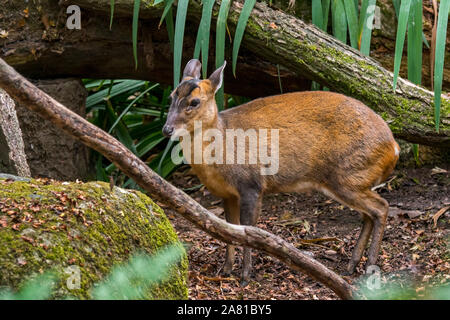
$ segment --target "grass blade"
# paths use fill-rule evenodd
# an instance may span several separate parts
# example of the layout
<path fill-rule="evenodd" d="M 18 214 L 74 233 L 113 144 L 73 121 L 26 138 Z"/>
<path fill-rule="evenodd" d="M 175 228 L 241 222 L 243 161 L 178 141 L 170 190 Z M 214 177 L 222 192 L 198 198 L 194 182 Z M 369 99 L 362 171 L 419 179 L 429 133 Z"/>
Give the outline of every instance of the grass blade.
<path fill-rule="evenodd" d="M 216 69 L 223 65 L 224 61 L 225 50 L 226 28 L 226 23 L 231 3 L 231 0 L 222 0 L 219 10 L 216 27 L 216 49 L 215 47 L 216 55 L 215 59 Z M 216 94 L 216 99 L 217 105 L 219 110 L 223 110 L 224 106 L 224 83 Z"/>
<path fill-rule="evenodd" d="M 440 114 L 441 96 L 443 76 L 443 71 L 445 55 L 445 51 L 446 39 L 448 20 L 450 5 L 450 1 L 441 1 L 440 4 L 438 18 L 436 38 L 435 60 L 434 73 L 435 116 L 435 126 L 437 133 L 439 130 Z"/>
<path fill-rule="evenodd" d="M 373 27 L 374 13 L 376 2 L 376 0 L 369 0 L 367 1 L 363 1 L 364 7 L 364 11 L 361 11 L 360 16 L 360 35 L 359 40 L 360 38 L 359 47 L 361 52 L 365 55 L 370 55 L 370 48 L 372 31 Z"/>
<path fill-rule="evenodd" d="M 112 28 L 113 20 L 114 12 L 115 4 L 115 0 L 110 0 L 110 31 Z"/>
<path fill-rule="evenodd" d="M 312 23 L 322 30 L 326 30 L 324 28 L 323 15 L 323 11 L 322 4 L 321 0 L 312 0 Z"/>
<path fill-rule="evenodd" d="M 174 59 L 173 63 L 174 63 L 173 67 L 174 71 L 174 88 L 179 84 L 181 71 L 181 65 L 182 55 L 184 36 L 186 17 L 189 0 L 179 0 L 178 4 L 175 27 L 174 44 Z"/>
<path fill-rule="evenodd" d="M 170 43 L 172 54 L 174 50 L 174 30 L 173 15 L 173 11 L 172 7 L 171 7 L 168 12 L 168 13 L 165 17 L 166 26 Z"/>
<path fill-rule="evenodd" d="M 407 51 L 408 73 L 408 79 L 412 82 L 418 85 L 422 84 L 421 83 L 422 63 L 422 51 L 423 47 L 422 34 L 422 0 L 412 0 L 410 9 L 410 13 L 408 23 L 408 32 Z"/>
<path fill-rule="evenodd" d="M 394 73 L 393 86 L 394 92 L 396 89 L 397 80 L 400 68 L 403 51 L 405 36 L 409 14 L 411 2 L 411 0 L 402 0 L 400 7 L 397 31 L 395 51 L 394 68 Z"/>
<path fill-rule="evenodd" d="M 109 133 L 111 133 L 119 122 L 120 122 L 123 117 L 134 104 L 142 98 L 145 94 L 159 85 L 158 83 L 148 88 L 132 101 L 122 112 L 111 127 L 108 132 Z"/>
<path fill-rule="evenodd" d="M 202 58 L 202 70 L 203 78 L 207 78 L 207 69 L 209 49 L 209 45 L 210 31 L 212 11 L 213 7 L 215 3 L 215 0 L 205 0 L 203 4 L 202 17 L 199 26 L 195 47 L 194 54 L 194 58 L 199 59 L 200 50 L 201 48 Z"/>
<path fill-rule="evenodd" d="M 145 81 L 139 80 L 127 80 L 120 83 L 114 85 L 109 88 L 104 89 L 94 94 L 89 96 L 86 101 L 86 108 L 90 111 L 89 109 L 108 98 L 110 99 L 114 97 L 124 93 L 128 91 L 134 90 L 141 87 L 145 84 Z"/>
<path fill-rule="evenodd" d="M 422 64 L 423 35 L 422 28 L 422 0 L 412 0 L 408 25 L 407 57 L 408 67 L 408 79 L 412 82 L 419 85 L 421 84 Z M 414 158 L 417 165 L 420 165 L 419 156 L 419 144 L 413 144 L 412 147 Z"/>
<path fill-rule="evenodd" d="M 350 42 L 352 47 L 354 48 L 358 48 L 358 19 L 357 12 L 355 8 L 355 4 L 353 0 L 344 0 L 345 11 L 346 13 L 349 31 L 350 37 Z"/>
<path fill-rule="evenodd" d="M 206 8 L 206 12 L 204 18 L 204 24 L 202 30 L 202 66 L 203 78 L 207 78 L 208 65 L 209 45 L 210 35 L 211 19 L 213 7 L 215 3 L 215 0 L 206 0 L 204 4 L 204 6 L 208 8 Z"/>
<path fill-rule="evenodd" d="M 361 4 L 359 20 L 359 32 L 360 36 L 361 36 L 363 28 L 363 25 L 365 21 L 366 17 L 367 9 L 369 5 L 369 0 L 362 0 Z"/>
<path fill-rule="evenodd" d="M 121 122 L 119 122 L 119 123 L 115 129 L 115 133 L 120 142 L 123 144 L 131 151 L 135 154 L 137 154 L 136 148 L 126 126 Z M 107 108 L 108 118 L 109 118 L 111 122 L 117 120 L 117 116 L 113 108 L 110 100 L 107 100 Z"/>
<path fill-rule="evenodd" d="M 161 142 L 166 139 L 162 134 L 161 130 L 158 130 L 158 132 L 156 132 L 141 140 L 136 146 L 137 151 L 139 157 L 143 157 L 145 155 Z"/>
<path fill-rule="evenodd" d="M 171 163 L 173 163 L 170 157 L 167 157 L 168 154 L 172 147 L 175 142 L 174 140 L 169 140 L 165 148 L 159 161 L 157 166 L 156 171 L 160 176 L 163 176 L 162 168 L 165 161 L 166 161 L 169 159 Z"/>
<path fill-rule="evenodd" d="M 347 42 L 347 20 L 343 2 L 340 0 L 333 0 L 331 5 L 332 17 L 332 25 L 333 33 L 334 37 L 341 41 L 345 43 Z"/>
<path fill-rule="evenodd" d="M 400 0 L 393 0 L 394 7 L 397 19 L 398 19 L 399 12 L 400 6 Z M 428 49 L 430 49 L 430 46 L 428 42 L 424 33 L 422 31 L 422 38 L 423 42 Z"/>
<path fill-rule="evenodd" d="M 328 27 L 329 13 L 330 8 L 331 0 L 322 0 L 323 19 L 323 29 L 326 33 Z"/>
<path fill-rule="evenodd" d="M 138 65 L 137 48 L 138 27 L 139 19 L 139 13 L 141 0 L 134 0 L 133 16 L 132 29 L 132 34 L 133 52 L 135 63 L 135 67 L 137 70 Z"/>
<path fill-rule="evenodd" d="M 165 5 L 165 7 L 159 23 L 159 28 L 162 24 L 162 23 L 166 16 L 172 8 L 172 3 L 173 5 L 174 0 L 166 0 Z"/>
<path fill-rule="evenodd" d="M 257 0 L 246 0 L 243 7 L 240 15 L 238 21 L 237 25 L 234 39 L 233 43 L 232 60 L 232 66 L 233 74 L 236 78 L 236 67 L 238 54 L 240 46 L 244 33 L 248 19 L 255 4 Z"/>
<path fill-rule="evenodd" d="M 280 90 L 280 94 L 283 94 L 283 90 L 280 74 L 280 68 L 278 63 L 277 65 L 277 73 L 279 85 Z"/>

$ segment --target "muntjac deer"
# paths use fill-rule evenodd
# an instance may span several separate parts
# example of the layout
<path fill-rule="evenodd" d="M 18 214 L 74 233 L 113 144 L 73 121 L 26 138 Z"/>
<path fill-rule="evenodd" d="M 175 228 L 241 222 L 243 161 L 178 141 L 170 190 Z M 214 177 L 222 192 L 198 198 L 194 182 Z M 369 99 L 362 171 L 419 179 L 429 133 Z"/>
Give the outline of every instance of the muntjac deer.
<path fill-rule="evenodd" d="M 201 156 L 219 140 L 217 133 L 227 136 L 227 145 L 222 148 L 217 146 L 211 154 L 216 160 L 222 158 L 222 163 L 205 159 L 188 160 L 194 172 L 211 193 L 223 199 L 226 220 L 232 224 L 255 225 L 260 213 L 263 194 L 283 192 L 302 192 L 312 190 L 319 191 L 337 201 L 362 213 L 363 226 L 348 266 L 348 272 L 353 273 L 362 256 L 371 235 L 371 243 L 368 253 L 367 266 L 374 265 L 378 255 L 388 214 L 388 203 L 371 189 L 388 177 L 396 165 L 400 149 L 387 125 L 382 118 L 358 100 L 333 92 L 297 92 L 257 99 L 246 104 L 219 112 L 215 100 L 215 94 L 222 84 L 225 64 L 214 72 L 208 79 L 200 80 L 201 63 L 193 58 L 185 67 L 182 81 L 171 94 L 172 100 L 163 132 L 166 136 L 172 136 L 181 130 L 197 139 L 196 123 L 201 123 L 201 130 L 215 130 L 215 140 L 200 138 Z M 228 161 L 230 149 L 237 157 L 247 150 L 236 148 L 235 141 L 228 138 L 236 130 L 247 133 L 262 129 L 278 130 L 271 135 L 271 143 L 259 139 L 259 148 L 268 147 L 272 156 L 277 155 L 275 170 L 264 171 L 269 166 L 267 161 L 251 162 L 252 155 L 250 149 L 243 162 L 233 163 Z M 249 278 L 251 270 L 251 248 L 244 247 L 242 279 L 245 283 Z M 234 261 L 235 247 L 228 244 L 223 272 L 230 275 Z M 184 156 L 193 150 L 192 143 L 182 147 Z M 226 153 L 226 164 L 221 156 Z M 279 145 L 272 143 L 279 139 Z"/>

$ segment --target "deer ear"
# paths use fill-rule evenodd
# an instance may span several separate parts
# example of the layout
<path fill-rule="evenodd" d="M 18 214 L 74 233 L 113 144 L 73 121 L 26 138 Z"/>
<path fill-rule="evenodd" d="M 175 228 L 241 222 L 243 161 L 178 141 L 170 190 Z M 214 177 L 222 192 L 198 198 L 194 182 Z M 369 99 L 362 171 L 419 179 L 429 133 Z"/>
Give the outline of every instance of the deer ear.
<path fill-rule="evenodd" d="M 224 61 L 224 64 L 216 70 L 210 75 L 209 80 L 211 82 L 211 86 L 215 94 L 218 90 L 219 90 L 223 83 L 223 72 L 226 65 L 226 61 Z"/>
<path fill-rule="evenodd" d="M 195 59 L 191 59 L 187 64 L 184 70 L 183 75 L 183 79 L 188 77 L 196 79 L 200 79 L 201 64 L 199 60 Z"/>

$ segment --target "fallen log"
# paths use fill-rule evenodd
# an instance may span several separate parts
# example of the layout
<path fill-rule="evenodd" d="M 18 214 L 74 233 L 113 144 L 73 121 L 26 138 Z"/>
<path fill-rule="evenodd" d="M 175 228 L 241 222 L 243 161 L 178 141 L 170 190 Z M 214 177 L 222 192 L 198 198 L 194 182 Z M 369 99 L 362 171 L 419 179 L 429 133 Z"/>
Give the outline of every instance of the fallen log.
<path fill-rule="evenodd" d="M 434 102 L 433 93 L 400 78 L 395 93 L 392 88 L 393 75 L 373 59 L 364 55 L 311 25 L 296 17 L 258 2 L 250 17 L 240 51 L 242 57 L 238 64 L 236 80 L 230 73 L 225 75 L 225 87 L 228 92 L 253 97 L 274 94 L 279 92 L 276 64 L 281 66 L 281 81 L 285 91 L 304 90 L 308 88 L 308 79 L 317 81 L 333 90 L 356 98 L 367 104 L 387 121 L 396 137 L 412 142 L 444 148 L 450 147 L 450 99 L 442 99 L 440 129 L 437 133 L 434 127 Z M 21 31 L 11 32 L 7 39 L 0 39 L 0 43 L 3 47 L 0 56 L 26 76 L 37 77 L 97 77 L 146 79 L 171 84 L 172 74 L 172 57 L 164 28 L 158 29 L 157 25 L 164 5 L 152 6 L 153 1 L 142 1 L 140 10 L 139 67 L 135 70 L 132 56 L 131 33 L 131 22 L 134 0 L 116 1 L 113 31 L 109 31 L 110 0 L 82 0 L 60 1 L 61 8 L 54 1 L 44 0 L 39 3 L 45 15 L 53 17 L 56 26 L 51 25 L 46 30 L 41 22 L 41 13 L 34 13 L 30 3 L 29 17 L 24 26 L 29 29 L 25 38 Z M 190 0 L 185 37 L 185 63 L 192 55 L 193 45 L 201 12 L 200 0 Z M 60 12 L 70 4 L 79 4 L 82 9 L 82 31 L 64 29 L 65 15 Z M 233 1 L 229 15 L 228 26 L 233 32 L 242 8 L 242 1 Z M 17 14 L 21 19 L 21 7 L 15 3 Z M 0 24 L 0 29 L 9 30 L 9 25 Z M 213 14 L 212 30 L 218 15 Z M 219 11 L 216 4 L 213 12 Z"/>

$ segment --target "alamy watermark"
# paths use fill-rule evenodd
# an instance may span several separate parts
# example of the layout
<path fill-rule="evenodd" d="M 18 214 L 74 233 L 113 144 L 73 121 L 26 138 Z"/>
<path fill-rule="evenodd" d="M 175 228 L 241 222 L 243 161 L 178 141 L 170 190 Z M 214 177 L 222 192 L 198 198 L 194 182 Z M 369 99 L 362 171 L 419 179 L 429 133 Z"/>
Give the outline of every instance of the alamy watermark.
<path fill-rule="evenodd" d="M 66 281 L 66 285 L 69 290 L 76 290 L 81 288 L 81 271 L 79 267 L 75 265 L 72 265 L 64 269 L 64 273 L 68 275 L 70 275 L 69 276 Z"/>
<path fill-rule="evenodd" d="M 176 164 L 180 164 L 183 162 L 189 164 L 225 164 L 229 165 L 236 164 L 242 164 L 255 165 L 259 166 L 261 175 L 273 175 L 277 173 L 279 168 L 279 129 L 225 129 L 224 131 L 214 128 L 203 130 L 202 121 L 194 121 L 194 129 L 193 134 L 184 129 L 177 129 L 171 137 L 172 141 L 180 140 L 180 144 L 177 145 L 172 149 L 171 156 L 172 161 Z M 179 154 L 183 150 L 183 155 Z"/>
<path fill-rule="evenodd" d="M 380 268 L 376 265 L 371 265 L 367 267 L 366 274 L 368 276 L 366 280 L 366 286 L 370 291 L 379 290 L 381 287 L 381 272 Z"/>
<path fill-rule="evenodd" d="M 81 30 L 81 10 L 79 6 L 77 5 L 71 5 L 67 7 L 66 13 L 69 15 L 66 21 L 66 27 L 70 30 Z"/>

